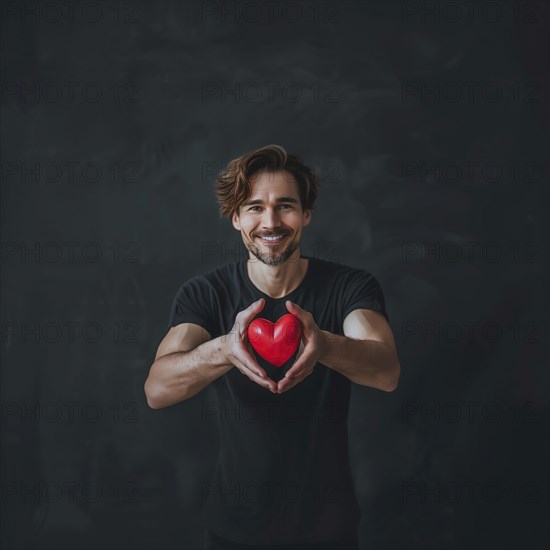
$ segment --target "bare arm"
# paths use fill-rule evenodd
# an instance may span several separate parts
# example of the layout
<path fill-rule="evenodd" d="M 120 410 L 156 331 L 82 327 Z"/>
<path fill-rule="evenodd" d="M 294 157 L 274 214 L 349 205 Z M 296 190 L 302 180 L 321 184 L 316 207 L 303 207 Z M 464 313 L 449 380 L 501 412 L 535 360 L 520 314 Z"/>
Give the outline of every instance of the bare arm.
<path fill-rule="evenodd" d="M 230 370 L 233 365 L 229 364 L 225 357 L 221 337 L 212 340 L 209 333 L 200 326 L 189 323 L 185 323 L 172 327 L 160 345 L 154 362 L 150 369 L 144 388 L 149 406 L 155 409 L 167 407 L 194 396 L 212 382 Z"/>
<path fill-rule="evenodd" d="M 364 309 L 358 309 L 351 312 L 344 321 L 344 336 L 336 335 L 326 331 L 321 331 L 321 337 L 324 343 L 324 353 L 320 362 L 344 375 L 357 384 L 368 386 L 385 391 L 390 392 L 397 388 L 400 375 L 400 367 L 392 331 L 383 315 L 375 311 Z"/>
<path fill-rule="evenodd" d="M 183 323 L 171 328 L 159 347 L 154 361 L 144 386 L 148 404 L 153 409 L 168 407 L 192 397 L 201 391 L 212 382 L 229 371 L 234 365 L 253 381 L 274 392 L 276 384 L 266 376 L 265 372 L 257 363 L 251 353 L 250 345 L 245 336 L 248 325 L 252 319 L 264 306 L 263 301 L 253 304 L 238 314 L 233 328 L 229 335 L 224 335 L 213 339 L 205 329 L 193 323 Z"/>

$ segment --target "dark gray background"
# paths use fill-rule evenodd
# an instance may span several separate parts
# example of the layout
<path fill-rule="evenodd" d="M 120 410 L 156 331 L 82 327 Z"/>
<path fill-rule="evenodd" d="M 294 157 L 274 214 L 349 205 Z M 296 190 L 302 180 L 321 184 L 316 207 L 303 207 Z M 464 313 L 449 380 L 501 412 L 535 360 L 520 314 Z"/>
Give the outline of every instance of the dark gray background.
<path fill-rule="evenodd" d="M 208 390 L 167 410 L 148 409 L 142 387 L 158 345 L 165 334 L 171 302 L 180 283 L 242 254 L 239 234 L 218 217 L 212 185 L 216 172 L 232 159 L 269 142 L 280 144 L 320 170 L 322 187 L 311 224 L 305 231 L 302 252 L 370 270 L 382 283 L 403 369 L 399 387 L 393 394 L 354 385 L 350 418 L 352 466 L 363 513 L 359 540 L 364 548 L 543 548 L 548 546 L 548 298 L 547 289 L 548 165 L 548 7 L 546 2 L 396 2 L 275 2 L 273 14 L 248 2 L 230 3 L 238 12 L 224 15 L 215 2 L 109 2 L 80 4 L 70 13 L 63 2 L 2 2 L 2 545 L 6 548 L 197 548 L 202 544 L 201 487 L 213 473 L 217 451 L 216 426 L 201 420 L 202 405 L 212 398 Z M 422 256 L 420 242 L 439 246 L 440 255 Z M 442 168 L 440 175 L 418 173 L 423 163 Z M 440 96 L 405 93 L 432 87 Z M 240 86 L 236 96 L 215 91 Z M 468 163 L 478 163 L 471 178 L 466 172 Z"/>

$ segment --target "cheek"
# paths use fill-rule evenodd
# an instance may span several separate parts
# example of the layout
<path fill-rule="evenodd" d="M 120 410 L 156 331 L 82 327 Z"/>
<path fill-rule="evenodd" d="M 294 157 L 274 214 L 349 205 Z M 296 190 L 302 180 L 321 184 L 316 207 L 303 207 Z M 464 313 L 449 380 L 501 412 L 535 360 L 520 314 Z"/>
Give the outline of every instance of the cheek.
<path fill-rule="evenodd" d="M 241 230 L 242 231 L 246 234 L 248 234 L 252 231 L 253 225 L 245 220 L 241 220 L 240 226 Z"/>

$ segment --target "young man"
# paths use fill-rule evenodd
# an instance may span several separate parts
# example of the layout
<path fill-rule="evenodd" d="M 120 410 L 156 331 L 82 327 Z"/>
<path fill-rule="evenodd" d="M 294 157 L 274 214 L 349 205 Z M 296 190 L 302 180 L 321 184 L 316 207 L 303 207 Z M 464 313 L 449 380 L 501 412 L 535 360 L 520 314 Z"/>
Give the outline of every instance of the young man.
<path fill-rule="evenodd" d="M 365 270 L 301 255 L 300 243 L 304 227 L 310 223 L 319 184 L 316 175 L 296 156 L 273 144 L 231 161 L 214 182 L 221 216 L 229 216 L 249 252 L 249 259 L 229 263 L 186 281 L 179 289 L 172 306 L 168 333 L 159 347 L 144 388 L 148 403 L 154 409 L 166 407 L 191 398 L 213 382 L 218 402 L 221 449 L 213 481 L 202 492 L 207 527 L 204 548 L 335 548 L 357 548 L 357 531 L 360 515 L 349 464 L 347 423 L 351 382 L 391 393 L 398 385 L 400 367 L 381 288 L 374 276 Z M 256 316 L 274 322 L 289 312 L 300 320 L 303 332 L 300 347 L 283 367 L 272 366 L 254 351 L 247 335 L 247 327 Z"/>

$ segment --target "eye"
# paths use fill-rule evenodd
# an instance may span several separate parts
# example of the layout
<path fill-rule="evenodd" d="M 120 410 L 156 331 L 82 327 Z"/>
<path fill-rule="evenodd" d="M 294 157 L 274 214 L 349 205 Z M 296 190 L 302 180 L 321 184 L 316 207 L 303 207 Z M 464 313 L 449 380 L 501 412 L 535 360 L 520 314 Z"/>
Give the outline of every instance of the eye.
<path fill-rule="evenodd" d="M 286 204 L 281 204 L 280 203 L 279 208 L 286 209 L 290 209 L 293 207 L 289 204 L 284 203 Z M 258 206 L 252 206 L 248 208 L 248 211 L 254 211 L 255 209 L 259 209 L 262 207 Z"/>

